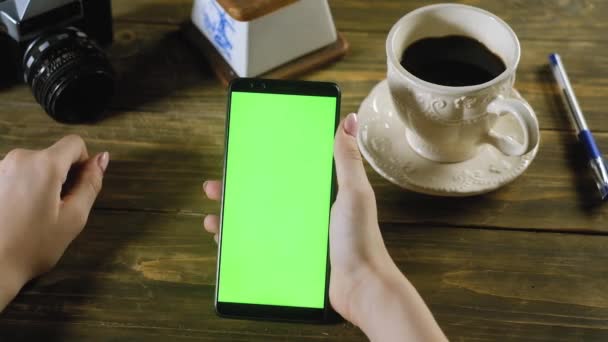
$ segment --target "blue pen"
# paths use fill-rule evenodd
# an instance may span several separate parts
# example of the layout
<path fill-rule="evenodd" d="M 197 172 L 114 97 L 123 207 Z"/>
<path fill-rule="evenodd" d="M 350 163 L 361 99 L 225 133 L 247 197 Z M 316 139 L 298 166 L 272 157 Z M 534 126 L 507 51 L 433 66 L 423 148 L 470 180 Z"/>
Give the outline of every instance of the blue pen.
<path fill-rule="evenodd" d="M 573 121 L 576 127 L 578 139 L 584 147 L 593 173 L 596 184 L 603 200 L 608 199 L 608 168 L 604 159 L 588 127 L 573 90 L 560 57 L 557 53 L 553 53 L 549 57 L 551 67 L 554 75 L 567 103 Z"/>

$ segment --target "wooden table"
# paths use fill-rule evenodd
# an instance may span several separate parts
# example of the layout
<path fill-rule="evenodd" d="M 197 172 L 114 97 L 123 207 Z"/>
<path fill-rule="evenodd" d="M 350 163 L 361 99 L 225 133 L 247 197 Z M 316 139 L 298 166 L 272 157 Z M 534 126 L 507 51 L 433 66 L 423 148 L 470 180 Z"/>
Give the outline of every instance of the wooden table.
<path fill-rule="evenodd" d="M 364 336 L 353 324 L 309 325 L 218 319 L 213 310 L 216 245 L 202 230 L 203 213 L 217 212 L 218 205 L 200 196 L 202 180 L 221 177 L 226 94 L 201 59 L 177 36 L 178 25 L 189 17 L 191 0 L 132 0 L 114 2 L 116 41 L 110 52 L 121 77 L 111 116 L 97 125 L 66 126 L 53 122 L 34 101 L 27 87 L 20 84 L 0 91 L 0 151 L 2 155 L 15 147 L 42 148 L 70 132 L 82 135 L 92 151 L 110 150 L 112 157 L 102 193 L 86 227 L 54 271 L 28 285 L 0 317 L 0 340 L 172 340 L 364 340 Z M 531 168 L 511 185 L 487 195 L 463 199 L 436 198 L 411 193 L 395 187 L 367 168 L 377 196 L 382 230 L 392 256 L 422 294 L 448 336 L 454 340 L 608 340 L 608 206 L 597 203 L 595 190 L 547 66 L 547 53 L 557 50 L 562 54 L 581 103 L 601 147 L 608 152 L 608 20 L 608 2 L 601 0 L 468 0 L 469 4 L 489 9 L 510 23 L 521 39 L 523 53 L 516 86 L 536 110 L 542 129 L 542 147 Z M 344 90 L 343 115 L 356 110 L 371 88 L 385 77 L 384 39 L 393 22 L 410 10 L 434 2 L 419 0 L 330 0 L 337 25 L 352 45 L 352 51 L 343 61 L 305 77 L 312 80 L 338 81 Z"/>

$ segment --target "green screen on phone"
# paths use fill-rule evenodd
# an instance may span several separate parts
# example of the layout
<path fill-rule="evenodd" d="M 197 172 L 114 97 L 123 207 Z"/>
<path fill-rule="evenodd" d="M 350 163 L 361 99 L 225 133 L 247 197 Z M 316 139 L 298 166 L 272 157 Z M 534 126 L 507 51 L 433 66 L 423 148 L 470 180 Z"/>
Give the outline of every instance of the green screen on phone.
<path fill-rule="evenodd" d="M 335 97 L 240 92 L 231 92 L 223 208 L 218 290 L 218 302 L 313 308 L 323 308 L 325 303 L 329 219 L 332 193 L 333 147 L 337 102 Z"/>

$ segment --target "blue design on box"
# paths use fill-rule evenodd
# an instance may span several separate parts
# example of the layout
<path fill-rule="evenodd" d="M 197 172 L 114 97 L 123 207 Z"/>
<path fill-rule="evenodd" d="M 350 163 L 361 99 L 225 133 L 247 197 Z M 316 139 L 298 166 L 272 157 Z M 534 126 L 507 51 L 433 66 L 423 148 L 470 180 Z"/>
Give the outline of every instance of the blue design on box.
<path fill-rule="evenodd" d="M 205 29 L 212 38 L 214 44 L 219 51 L 229 60 L 231 60 L 231 54 L 234 47 L 228 32 L 235 33 L 234 20 L 213 0 L 211 2 L 215 14 L 212 18 L 210 7 L 205 7 L 203 22 Z"/>

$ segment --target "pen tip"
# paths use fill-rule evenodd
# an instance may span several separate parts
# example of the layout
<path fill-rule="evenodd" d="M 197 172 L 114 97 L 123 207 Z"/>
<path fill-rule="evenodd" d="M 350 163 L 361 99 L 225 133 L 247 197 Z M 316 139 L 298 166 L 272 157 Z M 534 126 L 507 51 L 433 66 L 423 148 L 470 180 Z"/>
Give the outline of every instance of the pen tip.
<path fill-rule="evenodd" d="M 603 201 L 604 200 L 608 200 L 608 185 L 604 185 L 600 190 L 601 196 Z"/>
<path fill-rule="evenodd" d="M 549 59 L 552 65 L 557 65 L 558 63 L 558 54 L 556 53 L 552 53 L 549 55 Z"/>

